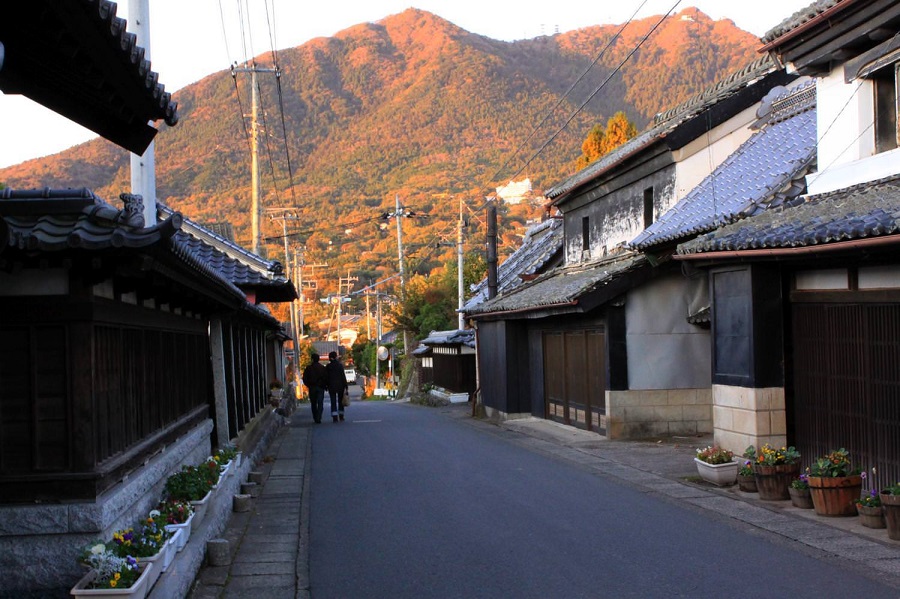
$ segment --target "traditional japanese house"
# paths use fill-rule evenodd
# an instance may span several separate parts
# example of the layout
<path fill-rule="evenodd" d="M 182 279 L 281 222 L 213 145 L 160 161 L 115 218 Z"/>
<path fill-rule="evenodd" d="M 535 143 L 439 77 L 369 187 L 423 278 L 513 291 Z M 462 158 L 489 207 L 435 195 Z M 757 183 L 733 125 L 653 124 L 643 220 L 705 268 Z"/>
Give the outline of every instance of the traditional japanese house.
<path fill-rule="evenodd" d="M 431 331 L 429 335 L 421 341 L 422 350 L 414 350 L 413 355 L 420 359 L 422 371 L 426 371 L 426 377 L 420 378 L 420 384 L 429 383 L 434 386 L 437 394 L 455 397 L 465 396 L 465 401 L 469 400 L 476 390 L 475 332 L 472 328 L 463 330 Z"/>
<path fill-rule="evenodd" d="M 140 196 L 123 193 L 115 206 L 87 189 L 0 190 L 0 408 L 0 593 L 19 596 L 64 594 L 83 573 L 75 558 L 84 544 L 131 525 L 158 502 L 167 476 L 185 464 L 197 464 L 226 441 L 238 441 L 248 458 L 258 454 L 277 425 L 265 407 L 268 378 L 281 372 L 282 327 L 259 301 L 285 301 L 297 295 L 277 263 L 258 259 L 160 205 L 148 221 Z M 158 131 L 147 122 L 177 123 L 176 107 L 111 3 L 104 0 L 5 2 L 0 11 L 0 90 L 24 94 L 129 150 L 141 155 Z M 216 526 L 210 523 L 202 532 L 211 536 Z"/>
<path fill-rule="evenodd" d="M 872 485 L 877 487 L 900 480 L 900 262 L 896 257 L 900 241 L 900 194 L 896 88 L 900 1 L 819 1 L 782 22 L 763 37 L 764 49 L 797 72 L 816 78 L 818 172 L 808 176 L 809 195 L 801 204 L 767 211 L 679 246 L 678 257 L 683 263 L 708 269 L 712 304 L 713 388 L 715 405 L 723 407 L 715 423 L 717 437 L 739 432 L 746 438 L 795 444 L 807 463 L 837 447 L 847 447 L 859 467 L 877 468 Z M 774 410 L 784 412 L 785 434 L 767 438 L 760 427 Z"/>
<path fill-rule="evenodd" d="M 503 418 L 523 414 L 549 418 L 614 437 L 635 437 L 712 432 L 712 409 L 709 364 L 709 332 L 702 320 L 707 297 L 704 277 L 683 277 L 679 267 L 667 259 L 674 247 L 655 253 L 641 253 L 627 245 L 681 200 L 752 135 L 759 104 L 773 89 L 796 80 L 765 56 L 684 103 L 660 115 L 651 128 L 546 193 L 563 215 L 564 264 L 466 310 L 478 329 L 479 380 L 486 412 Z"/>

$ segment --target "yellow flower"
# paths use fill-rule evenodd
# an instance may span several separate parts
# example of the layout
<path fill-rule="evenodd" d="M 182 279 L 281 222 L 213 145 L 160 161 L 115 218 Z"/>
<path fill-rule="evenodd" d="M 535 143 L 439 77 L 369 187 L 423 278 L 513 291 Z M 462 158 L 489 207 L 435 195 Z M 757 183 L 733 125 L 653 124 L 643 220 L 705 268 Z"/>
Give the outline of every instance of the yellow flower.
<path fill-rule="evenodd" d="M 111 588 L 115 588 L 117 585 L 117 580 L 110 580 L 110 582 L 109 583 Z"/>
<path fill-rule="evenodd" d="M 114 578 L 117 582 L 121 577 L 121 573 L 120 572 L 116 572 L 114 576 Z"/>

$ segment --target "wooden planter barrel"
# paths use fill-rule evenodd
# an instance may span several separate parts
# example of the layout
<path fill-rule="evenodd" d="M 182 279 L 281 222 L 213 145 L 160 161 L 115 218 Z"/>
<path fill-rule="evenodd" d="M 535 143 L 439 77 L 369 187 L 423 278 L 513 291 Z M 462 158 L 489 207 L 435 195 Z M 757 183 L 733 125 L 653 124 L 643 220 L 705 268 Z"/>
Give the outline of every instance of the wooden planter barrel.
<path fill-rule="evenodd" d="M 882 492 L 880 496 L 881 499 L 889 538 L 893 540 L 900 540 L 900 495 L 893 495 Z"/>
<path fill-rule="evenodd" d="M 754 464 L 752 466 L 760 499 L 769 501 L 786 500 L 790 499 L 789 488 L 792 480 L 799 476 L 800 464 L 782 464 L 773 466 Z"/>
<path fill-rule="evenodd" d="M 821 477 L 809 476 L 808 480 L 816 514 L 823 516 L 853 516 L 857 515 L 856 499 L 860 497 L 862 486 L 862 479 L 860 475 L 853 475 L 844 477 Z"/>

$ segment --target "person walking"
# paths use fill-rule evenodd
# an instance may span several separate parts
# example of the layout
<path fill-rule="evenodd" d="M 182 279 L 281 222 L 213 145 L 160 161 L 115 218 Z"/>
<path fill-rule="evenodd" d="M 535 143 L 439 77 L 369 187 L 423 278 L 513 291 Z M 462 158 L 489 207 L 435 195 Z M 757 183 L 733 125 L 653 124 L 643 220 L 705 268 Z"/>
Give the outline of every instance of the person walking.
<path fill-rule="evenodd" d="M 302 376 L 302 380 L 304 384 L 308 388 L 312 412 L 315 423 L 321 423 L 324 406 L 324 396 L 328 383 L 328 374 L 324 365 L 320 363 L 320 355 L 314 352 L 311 356 L 311 362 L 304 370 Z"/>
<path fill-rule="evenodd" d="M 326 367 L 328 384 L 333 422 L 344 421 L 344 407 L 342 401 L 344 393 L 348 391 L 348 385 L 344 371 L 344 367 L 335 351 L 329 352 L 329 363 Z"/>

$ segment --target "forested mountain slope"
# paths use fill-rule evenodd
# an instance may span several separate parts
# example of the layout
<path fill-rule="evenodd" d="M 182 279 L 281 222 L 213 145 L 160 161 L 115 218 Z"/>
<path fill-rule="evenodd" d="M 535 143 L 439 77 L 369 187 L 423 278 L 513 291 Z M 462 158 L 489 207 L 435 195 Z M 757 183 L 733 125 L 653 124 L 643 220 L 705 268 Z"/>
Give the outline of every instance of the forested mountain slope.
<path fill-rule="evenodd" d="M 396 224 L 384 226 L 378 215 L 393 210 L 395 195 L 409 208 L 430 215 L 425 219 L 404 219 L 404 235 L 412 267 L 426 273 L 453 255 L 454 247 L 434 246 L 437 241 L 453 241 L 459 196 L 477 211 L 496 186 L 505 184 L 611 72 L 658 20 L 657 16 L 630 24 L 579 86 L 526 144 L 527 137 L 621 26 L 601 25 L 515 42 L 498 41 L 470 33 L 430 13 L 412 9 L 374 23 L 366 23 L 279 53 L 286 151 L 274 76 L 259 75 L 266 143 L 260 148 L 261 182 L 266 206 L 294 206 L 301 220 L 288 223 L 296 242 L 307 246 L 307 262 L 328 263 L 334 281 L 349 270 L 364 283 L 396 272 Z M 758 40 L 729 21 L 714 21 L 695 9 L 687 9 L 670 18 L 519 176 L 529 176 L 538 192 L 571 173 L 588 129 L 622 109 L 641 130 L 656 113 L 677 104 L 755 58 Z M 242 115 L 250 112 L 249 76 L 222 70 L 176 92 L 181 122 L 174 128 L 163 127 L 156 141 L 157 190 L 160 200 L 199 222 L 232 221 L 238 242 L 250 245 L 250 151 Z M 12 188 L 86 186 L 111 201 L 130 186 L 128 153 L 99 138 L 58 154 L 0 170 L 0 181 Z M 503 251 L 511 251 L 529 210 L 515 207 L 505 218 Z M 264 234 L 271 237 L 268 253 L 281 258 L 281 223 L 266 221 Z M 476 212 L 467 231 L 468 247 L 481 248 L 484 237 Z M 270 56 L 258 56 L 259 66 L 271 66 Z"/>

